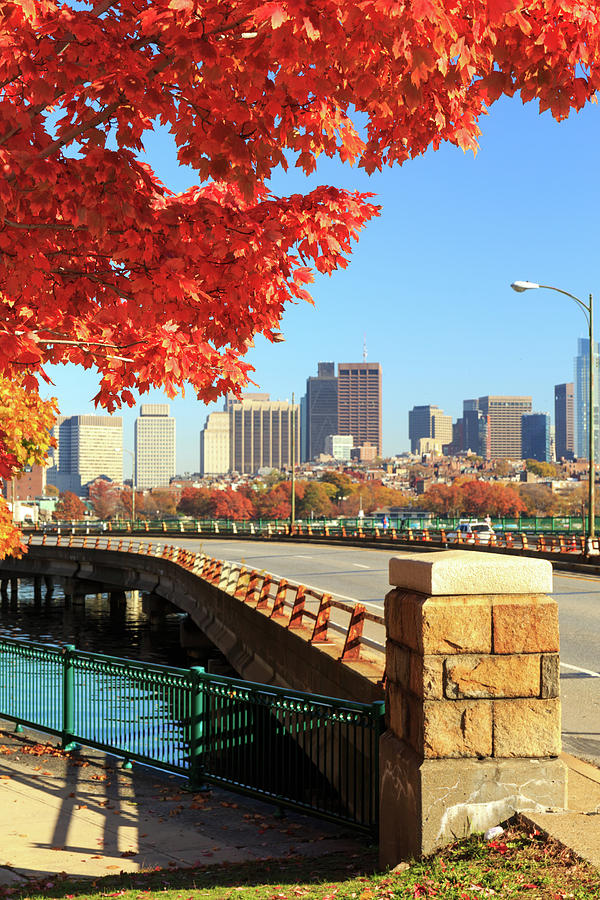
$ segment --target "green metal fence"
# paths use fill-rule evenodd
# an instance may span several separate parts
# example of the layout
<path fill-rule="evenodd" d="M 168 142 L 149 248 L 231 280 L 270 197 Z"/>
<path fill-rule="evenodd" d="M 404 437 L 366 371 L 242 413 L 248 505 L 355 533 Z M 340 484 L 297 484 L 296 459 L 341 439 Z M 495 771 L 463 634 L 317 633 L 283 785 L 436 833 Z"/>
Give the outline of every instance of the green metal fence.
<path fill-rule="evenodd" d="M 414 514 L 369 515 L 362 518 L 340 516 L 334 519 L 296 520 L 296 527 L 305 535 L 309 531 L 315 535 L 340 536 L 344 528 L 349 535 L 355 529 L 384 530 L 394 529 L 400 533 L 415 530 L 452 530 L 463 520 L 470 518 L 464 515 L 439 515 L 432 513 L 418 512 Z M 134 532 L 168 533 L 212 535 L 265 536 L 289 532 L 289 519 L 236 521 L 229 519 L 193 519 L 189 517 L 173 517 L 165 520 L 148 520 L 138 519 L 134 524 Z M 588 529 L 588 518 L 579 516 L 535 516 L 505 517 L 491 516 L 491 523 L 496 530 L 549 534 L 558 533 L 585 534 Z M 68 534 L 73 533 L 93 533 L 128 532 L 132 530 L 131 520 L 115 520 L 103 523 L 95 521 L 82 520 L 78 522 L 64 521 L 45 526 L 37 530 Z M 600 517 L 596 517 L 595 531 L 600 530 Z"/>
<path fill-rule="evenodd" d="M 378 746 L 383 723 L 384 703 L 362 704 L 207 674 L 200 667 L 186 670 L 140 662 L 30 642 L 0 639 L 0 717 L 62 737 L 62 747 L 72 748 L 77 742 L 186 776 L 194 789 L 206 781 L 373 832 L 378 825 Z"/>

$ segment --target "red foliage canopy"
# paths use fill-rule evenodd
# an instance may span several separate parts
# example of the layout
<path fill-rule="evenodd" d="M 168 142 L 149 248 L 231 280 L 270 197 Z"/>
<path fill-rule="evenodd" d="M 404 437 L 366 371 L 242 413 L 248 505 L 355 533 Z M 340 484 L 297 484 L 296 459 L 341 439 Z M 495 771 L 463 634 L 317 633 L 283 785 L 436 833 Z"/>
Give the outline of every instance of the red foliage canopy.
<path fill-rule="evenodd" d="M 247 367 L 240 358 L 257 331 L 274 339 L 285 301 L 309 296 L 302 286 L 313 279 L 307 262 L 326 273 L 343 264 L 352 239 L 377 209 L 363 196 L 323 186 L 305 196 L 275 197 L 264 186 L 273 169 L 292 159 L 309 173 L 320 153 L 358 162 L 368 170 L 403 161 L 446 139 L 464 148 L 476 147 L 477 119 L 497 97 L 520 90 L 525 101 L 536 98 L 559 119 L 584 104 L 600 86 L 599 22 L 596 2 L 499 0 L 296 0 L 292 3 L 249 0 L 100 0 L 94 5 L 46 0 L 15 0 L 2 6 L 0 69 L 0 291 L 4 326 L 0 330 L 0 370 L 66 360 L 97 367 L 103 375 L 98 399 L 109 408 L 132 399 L 130 388 L 163 385 L 170 393 L 187 380 L 206 401 L 245 382 Z M 203 186 L 173 195 L 141 157 L 143 135 L 158 122 L 168 127 L 177 145 L 179 161 L 195 169 Z M 365 129 L 360 135 L 351 118 L 355 110 L 364 115 Z"/>
<path fill-rule="evenodd" d="M 265 185 L 274 168 L 294 163 L 310 173 L 320 153 L 360 164 L 369 172 L 386 164 L 400 163 L 448 140 L 466 149 L 476 147 L 478 118 L 492 101 L 520 90 L 524 100 L 536 100 L 560 119 L 589 100 L 600 86 L 600 29 L 596 0 L 268 0 L 99 0 L 95 3 L 48 0 L 6 0 L 0 18 L 0 377 L 22 372 L 25 389 L 32 391 L 45 362 L 72 361 L 101 372 L 98 401 L 108 409 L 134 400 L 130 389 L 163 386 L 170 395 L 188 381 L 204 401 L 246 383 L 245 351 L 257 332 L 275 341 L 285 302 L 310 298 L 303 286 L 312 280 L 311 266 L 324 274 L 344 265 L 353 239 L 377 210 L 367 196 L 322 186 L 307 194 L 278 198 Z M 196 170 L 199 185 L 177 195 L 162 183 L 142 156 L 144 134 L 159 123 L 169 129 L 178 148 L 178 160 Z M 358 112 L 362 131 L 352 121 Z"/>

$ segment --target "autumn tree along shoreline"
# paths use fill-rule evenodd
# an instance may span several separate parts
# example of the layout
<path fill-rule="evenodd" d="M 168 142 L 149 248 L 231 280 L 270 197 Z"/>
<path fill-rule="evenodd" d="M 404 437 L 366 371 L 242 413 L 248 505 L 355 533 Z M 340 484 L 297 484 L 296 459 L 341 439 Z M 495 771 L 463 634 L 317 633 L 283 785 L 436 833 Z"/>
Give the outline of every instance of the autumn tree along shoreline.
<path fill-rule="evenodd" d="M 593 98 L 600 81 L 599 22 L 596 2 L 497 0 L 273 0 L 202 0 L 108 0 L 73 4 L 51 0 L 13 0 L 2 5 L 0 68 L 0 298 L 0 389 L 9 397 L 0 420 L 0 465 L 9 478 L 18 475 L 22 462 L 16 445 L 27 447 L 30 460 L 41 461 L 48 445 L 47 420 L 53 408 L 38 400 L 46 363 L 70 362 L 99 371 L 98 404 L 110 411 L 155 386 L 172 396 L 187 384 L 205 402 L 246 385 L 250 369 L 243 356 L 257 334 L 276 341 L 285 304 L 311 298 L 306 289 L 316 273 L 329 274 L 346 265 L 353 242 L 378 209 L 371 196 L 322 186 L 304 195 L 277 197 L 267 189 L 271 172 L 291 161 L 310 174 L 320 154 L 362 166 L 367 172 L 404 162 L 447 141 L 467 150 L 476 148 L 479 118 L 501 96 L 517 93 L 561 119 Z M 157 122 L 169 129 L 177 145 L 179 162 L 194 168 L 199 184 L 179 195 L 171 191 L 142 158 L 143 137 Z M 16 547 L 5 505 L 0 510 L 0 555 Z M 26 434 L 21 432 L 23 392 L 30 401 Z M 352 119 L 357 113 L 366 124 L 360 134 Z"/>

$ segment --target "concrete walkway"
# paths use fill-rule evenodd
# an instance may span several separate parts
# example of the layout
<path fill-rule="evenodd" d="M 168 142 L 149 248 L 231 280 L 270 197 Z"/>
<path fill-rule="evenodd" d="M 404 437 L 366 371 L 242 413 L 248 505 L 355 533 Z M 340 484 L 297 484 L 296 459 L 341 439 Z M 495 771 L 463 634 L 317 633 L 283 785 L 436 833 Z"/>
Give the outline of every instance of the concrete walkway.
<path fill-rule="evenodd" d="M 296 854 L 315 856 L 336 852 L 355 854 L 364 849 L 366 838 L 342 827 L 288 811 L 282 820 L 273 806 L 216 788 L 193 795 L 183 789 L 183 780 L 139 766 L 125 773 L 114 758 L 86 748 L 85 754 L 65 754 L 56 747 L 57 741 L 34 733 L 15 735 L 9 722 L 0 725 L 0 885 L 16 885 L 63 873 L 75 878 L 89 878 L 148 869 L 251 861 Z M 600 868 L 600 770 L 565 754 L 563 758 L 569 767 L 569 809 L 529 814 L 524 818 Z"/>
<path fill-rule="evenodd" d="M 0 723 L 0 885 L 18 884 L 62 873 L 81 879 L 158 868 L 241 862 L 298 854 L 314 856 L 335 852 L 354 853 L 361 851 L 367 839 L 340 826 L 289 812 L 281 819 L 275 806 L 215 788 L 195 795 L 185 791 L 183 779 L 139 766 L 125 772 L 114 758 L 93 750 L 67 755 L 55 747 L 59 741 L 33 732 L 15 735 L 9 723 Z"/>

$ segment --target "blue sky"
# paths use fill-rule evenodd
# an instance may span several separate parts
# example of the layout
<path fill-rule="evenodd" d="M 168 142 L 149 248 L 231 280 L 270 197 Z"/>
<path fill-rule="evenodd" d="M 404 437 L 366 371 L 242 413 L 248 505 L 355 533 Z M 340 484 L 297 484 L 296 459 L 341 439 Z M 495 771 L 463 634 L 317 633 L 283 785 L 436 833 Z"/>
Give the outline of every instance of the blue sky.
<path fill-rule="evenodd" d="M 600 112 L 594 104 L 560 124 L 517 97 L 497 102 L 481 123 L 480 150 L 476 157 L 449 146 L 370 177 L 361 170 L 323 159 L 315 176 L 307 179 L 297 170 L 275 176 L 271 186 L 278 194 L 289 194 L 327 184 L 376 193 L 383 214 L 368 225 L 354 251 L 347 270 L 317 279 L 312 289 L 316 307 L 304 303 L 289 307 L 281 325 L 286 342 L 273 345 L 260 338 L 247 358 L 256 368 L 254 380 L 276 400 L 304 394 L 307 377 L 316 373 L 318 360 L 353 362 L 361 359 L 365 333 L 369 360 L 382 363 L 384 453 L 392 455 L 408 448 L 408 410 L 415 404 L 436 403 L 455 418 L 461 413 L 463 399 L 488 394 L 532 394 L 534 410 L 553 414 L 553 385 L 572 380 L 577 338 L 587 334 L 584 316 L 569 299 L 545 290 L 514 294 L 509 283 L 519 278 L 558 286 L 585 299 L 600 286 L 598 149 L 600 142 Z M 199 470 L 199 434 L 208 413 L 221 405 L 204 406 L 190 393 L 170 404 L 177 421 L 177 472 Z M 50 372 L 61 411 L 65 416 L 92 412 L 98 378 L 74 367 L 53 367 Z M 191 170 L 178 169 L 169 136 L 154 133 L 146 143 L 147 155 L 160 176 L 172 189 L 181 190 L 193 183 Z M 124 409 L 124 445 L 133 449 L 133 424 L 137 412 Z M 140 402 L 164 402 L 164 395 L 158 392 L 142 397 Z"/>

